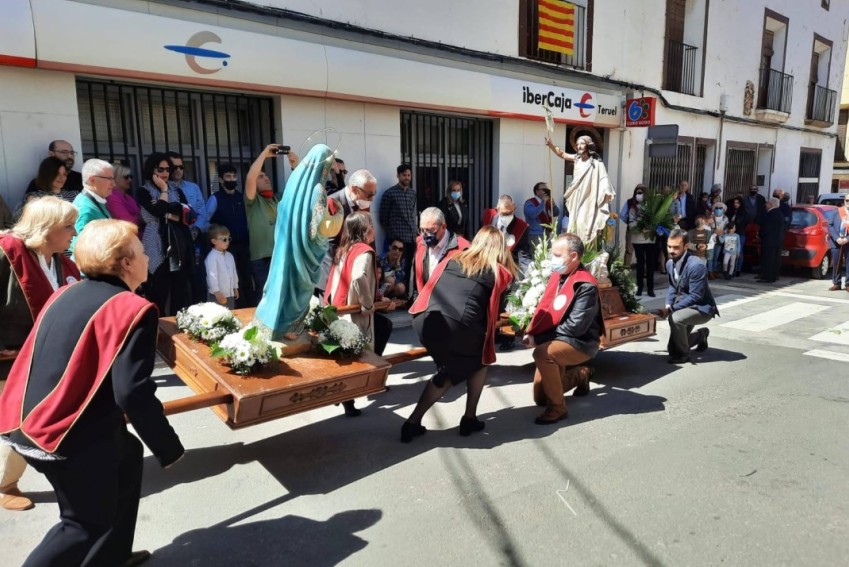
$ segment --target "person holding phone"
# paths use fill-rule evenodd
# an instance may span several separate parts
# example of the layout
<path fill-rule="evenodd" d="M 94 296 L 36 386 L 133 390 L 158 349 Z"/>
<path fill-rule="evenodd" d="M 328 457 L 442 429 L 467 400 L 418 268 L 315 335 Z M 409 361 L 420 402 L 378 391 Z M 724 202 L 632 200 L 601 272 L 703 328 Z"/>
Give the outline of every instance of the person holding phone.
<path fill-rule="evenodd" d="M 258 301 L 261 297 L 268 277 L 274 246 L 274 239 L 277 211 L 280 195 L 275 192 L 271 179 L 263 170 L 265 160 L 271 157 L 286 156 L 293 171 L 298 163 L 298 155 L 290 151 L 290 147 L 273 143 L 266 146 L 251 166 L 247 174 L 244 194 L 248 228 L 251 272 L 253 280 L 254 296 Z"/>

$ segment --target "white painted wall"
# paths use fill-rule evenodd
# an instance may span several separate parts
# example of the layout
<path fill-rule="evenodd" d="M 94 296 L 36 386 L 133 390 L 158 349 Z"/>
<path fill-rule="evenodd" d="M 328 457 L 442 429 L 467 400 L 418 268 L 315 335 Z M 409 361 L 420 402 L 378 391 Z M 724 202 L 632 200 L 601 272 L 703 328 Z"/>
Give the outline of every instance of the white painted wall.
<path fill-rule="evenodd" d="M 0 66 L 0 159 L 0 194 L 13 211 L 21 201 L 27 185 L 36 175 L 39 163 L 46 156 L 49 143 L 55 139 L 66 139 L 79 151 L 81 146 L 75 82 L 73 74 Z M 82 155 L 78 155 L 74 169 L 79 170 L 84 160 Z"/>

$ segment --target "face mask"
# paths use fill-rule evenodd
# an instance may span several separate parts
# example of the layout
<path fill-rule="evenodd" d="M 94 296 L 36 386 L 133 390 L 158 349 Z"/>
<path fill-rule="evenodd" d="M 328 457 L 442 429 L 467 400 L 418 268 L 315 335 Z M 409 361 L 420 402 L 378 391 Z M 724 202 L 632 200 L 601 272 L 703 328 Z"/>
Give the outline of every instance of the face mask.
<path fill-rule="evenodd" d="M 723 212 L 723 210 L 719 208 L 715 209 L 714 208 L 714 212 L 715 216 L 722 216 Z"/>
<path fill-rule="evenodd" d="M 236 189 L 238 185 L 238 181 L 224 181 L 223 184 L 224 188 L 230 191 L 232 191 Z"/>
<path fill-rule="evenodd" d="M 270 190 L 267 190 L 259 191 L 260 196 L 267 199 L 273 198 L 274 194 L 273 190 L 268 189 Z"/>
<path fill-rule="evenodd" d="M 422 236 L 424 241 L 427 246 L 432 248 L 438 245 L 439 239 L 436 234 L 427 233 Z"/>
<path fill-rule="evenodd" d="M 642 194 L 637 194 L 635 197 L 637 202 L 642 202 L 644 199 L 644 195 Z"/>
<path fill-rule="evenodd" d="M 462 192 L 455 192 L 457 191 L 449 193 L 452 199 L 452 200 L 457 201 L 462 197 Z"/>
<path fill-rule="evenodd" d="M 574 262 L 569 262 L 564 258 L 552 257 L 552 270 L 561 274 L 564 274 L 568 272 Z"/>
<path fill-rule="evenodd" d="M 514 215 L 500 215 L 500 220 L 503 226 L 506 227 L 510 225 L 512 223 L 514 219 Z"/>
<path fill-rule="evenodd" d="M 356 202 L 355 202 L 359 210 L 369 210 L 371 205 L 371 202 L 366 200 L 361 199 L 357 199 Z"/>

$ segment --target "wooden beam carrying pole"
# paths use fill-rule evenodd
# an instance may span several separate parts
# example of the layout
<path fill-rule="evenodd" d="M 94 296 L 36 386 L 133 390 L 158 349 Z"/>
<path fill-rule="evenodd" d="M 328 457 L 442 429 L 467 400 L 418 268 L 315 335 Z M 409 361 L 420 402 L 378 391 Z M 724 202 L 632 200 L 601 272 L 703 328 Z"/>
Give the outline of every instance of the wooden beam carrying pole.
<path fill-rule="evenodd" d="M 223 404 L 228 404 L 233 402 L 233 398 L 231 394 L 221 391 L 215 391 L 186 397 L 166 402 L 163 405 L 165 415 L 172 415 Z"/>

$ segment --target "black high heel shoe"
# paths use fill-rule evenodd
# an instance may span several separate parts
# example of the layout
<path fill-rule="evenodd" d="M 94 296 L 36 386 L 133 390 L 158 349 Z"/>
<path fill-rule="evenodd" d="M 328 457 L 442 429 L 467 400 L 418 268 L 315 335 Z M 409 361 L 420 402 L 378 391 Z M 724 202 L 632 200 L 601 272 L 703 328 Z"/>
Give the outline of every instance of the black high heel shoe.
<path fill-rule="evenodd" d="M 459 434 L 465 437 L 470 436 L 474 432 L 478 432 L 485 429 L 485 423 L 475 418 L 469 418 L 464 415 L 461 419 L 459 426 Z"/>
<path fill-rule="evenodd" d="M 414 424 L 408 421 L 405 421 L 401 429 L 401 443 L 409 443 L 416 437 L 424 435 L 427 431 L 425 427 L 421 425 Z"/>
<path fill-rule="evenodd" d="M 342 403 L 344 410 L 345 415 L 349 417 L 356 417 L 362 415 L 362 410 L 356 408 L 354 400 L 350 400 Z"/>

